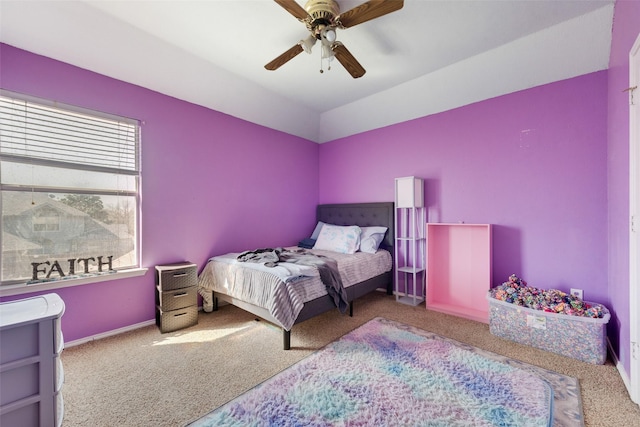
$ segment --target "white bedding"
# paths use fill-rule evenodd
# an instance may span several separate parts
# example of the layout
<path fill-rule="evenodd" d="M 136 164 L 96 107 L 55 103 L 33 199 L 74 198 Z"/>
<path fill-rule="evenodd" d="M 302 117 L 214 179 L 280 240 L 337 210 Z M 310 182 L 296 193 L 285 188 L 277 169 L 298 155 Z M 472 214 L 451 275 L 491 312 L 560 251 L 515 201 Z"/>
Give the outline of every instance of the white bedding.
<path fill-rule="evenodd" d="M 270 271 L 271 268 L 258 264 L 234 261 L 237 254 L 228 254 L 223 256 L 211 258 L 199 276 L 198 290 L 204 300 L 205 311 L 211 311 L 212 307 L 211 291 L 228 295 L 254 305 L 267 309 L 285 330 L 290 330 L 293 325 L 305 302 L 318 298 L 327 294 L 326 288 L 320 279 L 315 268 L 311 271 L 307 270 L 301 273 L 297 270 L 288 276 L 280 271 Z M 392 260 L 389 251 L 381 250 L 374 254 L 359 252 L 352 254 L 343 254 L 321 250 L 308 250 L 308 252 L 336 259 L 343 284 L 345 288 L 392 270 Z M 291 263 L 280 263 L 277 268 L 281 267 L 288 270 L 294 267 L 285 265 Z M 300 269 L 299 264 L 295 268 Z"/>

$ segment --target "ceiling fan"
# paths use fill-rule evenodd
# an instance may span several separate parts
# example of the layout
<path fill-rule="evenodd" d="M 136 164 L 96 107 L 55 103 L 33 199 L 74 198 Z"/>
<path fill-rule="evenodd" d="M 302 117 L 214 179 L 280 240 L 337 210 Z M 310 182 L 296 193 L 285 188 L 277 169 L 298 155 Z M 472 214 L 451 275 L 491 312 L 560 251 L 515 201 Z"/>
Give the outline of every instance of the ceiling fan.
<path fill-rule="evenodd" d="M 268 70 L 276 70 L 302 52 L 311 53 L 311 49 L 318 39 L 321 43 L 321 59 L 333 60 L 334 56 L 355 79 L 364 75 L 366 71 L 362 66 L 342 43 L 336 40 L 336 30 L 348 28 L 398 10 L 403 7 L 403 0 L 369 0 L 341 14 L 338 3 L 334 0 L 308 0 L 303 9 L 295 0 L 273 0 L 297 19 L 305 24 L 310 33 L 306 39 L 301 41 L 264 66 Z"/>

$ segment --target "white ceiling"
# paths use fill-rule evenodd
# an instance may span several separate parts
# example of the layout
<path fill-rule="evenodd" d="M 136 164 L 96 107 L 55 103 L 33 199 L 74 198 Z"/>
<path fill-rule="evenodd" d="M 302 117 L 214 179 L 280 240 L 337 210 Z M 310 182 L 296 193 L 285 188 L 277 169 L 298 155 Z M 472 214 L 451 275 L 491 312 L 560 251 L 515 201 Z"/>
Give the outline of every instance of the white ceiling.
<path fill-rule="evenodd" d="M 320 143 L 442 111 L 527 88 L 608 68 L 614 0 L 503 0 L 497 1 L 405 0 L 403 9 L 337 33 L 339 38 L 368 72 L 362 78 L 353 79 L 336 60 L 329 71 L 320 74 L 320 48 L 316 45 L 312 55 L 302 53 L 275 71 L 266 71 L 264 65 L 308 35 L 305 26 L 272 0 L 163 0 L 123 1 L 0 0 L 0 42 L 62 61 Z M 364 0 L 337 0 L 343 13 Z"/>

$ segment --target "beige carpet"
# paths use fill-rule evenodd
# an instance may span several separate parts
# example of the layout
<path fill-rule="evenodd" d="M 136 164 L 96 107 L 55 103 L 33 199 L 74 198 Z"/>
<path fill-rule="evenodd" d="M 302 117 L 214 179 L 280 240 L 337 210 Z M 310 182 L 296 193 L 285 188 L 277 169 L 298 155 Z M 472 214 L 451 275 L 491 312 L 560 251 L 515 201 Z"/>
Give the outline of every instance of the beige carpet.
<path fill-rule="evenodd" d="M 295 326 L 292 331 L 292 351 L 282 351 L 282 335 L 280 329 L 264 321 L 255 321 L 253 316 L 232 306 L 224 306 L 214 313 L 200 313 L 198 326 L 162 335 L 154 326 L 65 349 L 62 355 L 65 372 L 64 398 L 65 408 L 64 426 L 181 426 L 200 417 L 339 337 L 377 316 L 405 323 L 537 366 L 579 378 L 586 426 L 640 426 L 640 409 L 630 399 L 618 372 L 610 362 L 604 365 L 592 365 L 504 340 L 490 335 L 488 325 L 396 303 L 394 297 L 375 292 L 356 301 L 353 319 L 342 315 L 336 310 Z"/>

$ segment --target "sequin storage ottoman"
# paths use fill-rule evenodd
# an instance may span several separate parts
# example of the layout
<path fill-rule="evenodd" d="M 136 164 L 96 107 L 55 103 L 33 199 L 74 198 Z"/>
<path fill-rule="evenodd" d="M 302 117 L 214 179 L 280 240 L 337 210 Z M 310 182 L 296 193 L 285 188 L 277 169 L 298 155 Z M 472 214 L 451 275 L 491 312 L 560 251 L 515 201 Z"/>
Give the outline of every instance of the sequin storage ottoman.
<path fill-rule="evenodd" d="M 567 315 L 536 310 L 499 300 L 487 295 L 489 303 L 489 319 L 490 333 L 496 336 L 589 363 L 596 364 L 604 364 L 607 356 L 606 335 L 606 325 L 610 318 L 610 313 L 603 305 L 592 303 L 588 304 L 602 307 L 603 317 L 597 318 Z"/>

